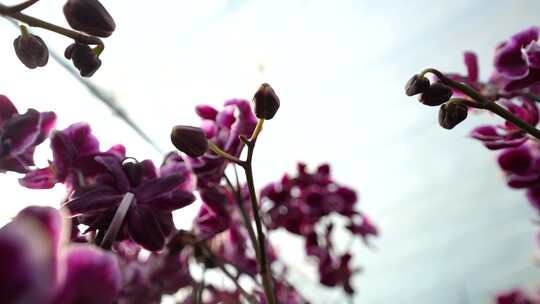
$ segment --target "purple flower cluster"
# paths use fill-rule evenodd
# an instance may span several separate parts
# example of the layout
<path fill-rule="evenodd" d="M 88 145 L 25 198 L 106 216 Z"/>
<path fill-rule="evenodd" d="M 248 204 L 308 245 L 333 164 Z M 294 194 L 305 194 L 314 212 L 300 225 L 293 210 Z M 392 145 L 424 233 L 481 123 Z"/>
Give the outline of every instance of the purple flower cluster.
<path fill-rule="evenodd" d="M 342 286 L 349 295 L 354 292 L 349 280 L 356 270 L 352 264 L 352 252 L 337 254 L 331 240 L 332 216 L 341 214 L 346 220 L 345 229 L 367 242 L 369 237 L 377 235 L 377 230 L 357 208 L 356 192 L 333 181 L 328 164 L 320 166 L 315 173 L 308 172 L 305 165 L 299 165 L 298 174 L 267 186 L 261 192 L 261 210 L 254 210 L 248 185 L 240 183 L 234 187 L 225 176 L 226 168 L 232 163 L 214 150 L 208 150 L 196 157 L 170 152 L 158 168 L 149 160 L 139 161 L 126 156 L 126 149 L 120 144 L 103 151 L 87 123 L 76 123 L 62 130 L 52 131 L 56 117 L 52 112 L 40 113 L 32 109 L 21 115 L 6 97 L 0 95 L 0 114 L 1 170 L 18 172 L 24 175 L 19 181 L 22 186 L 32 189 L 48 189 L 62 183 L 68 191 L 61 205 L 64 213 L 52 208 L 31 207 L 24 210 L 0 231 L 0 262 L 3 272 L 0 278 L 0 298 L 7 303 L 159 303 L 163 295 L 174 295 L 181 291 L 188 295 L 182 303 L 199 303 L 199 296 L 206 303 L 239 303 L 244 301 L 268 303 L 268 292 L 259 284 L 261 250 L 252 225 L 256 214 L 262 214 L 267 232 L 281 227 L 306 239 L 306 253 L 317 260 L 321 284 L 328 286 Z M 203 119 L 199 135 L 215 148 L 238 158 L 257 127 L 258 119 L 247 100 L 228 100 L 221 111 L 206 105 L 196 107 L 197 114 Z M 309 303 L 288 280 L 288 268 L 280 259 L 271 243 L 266 239 L 265 254 L 277 303 L 295 304 Z M 190 231 L 176 230 L 171 213 L 196 201 L 195 190 L 202 203 Z M 204 282 L 190 271 L 195 264 L 206 270 L 222 270 L 235 283 L 237 288 L 219 288 L 211 282 Z M 279 100 L 271 88 L 266 84 L 258 97 L 260 115 L 271 118 L 279 107 Z M 37 168 L 33 161 L 34 148 L 49 137 L 52 158 L 46 167 Z M 248 294 L 236 280 L 249 277 L 255 283 Z M 320 227 L 326 229 L 321 235 Z"/>
<path fill-rule="evenodd" d="M 494 61 L 495 71 L 486 83 L 479 80 L 479 72 L 476 54 L 469 52 L 465 53 L 465 64 L 467 68 L 467 75 L 447 74 L 449 78 L 465 84 L 477 90 L 490 102 L 495 102 L 520 120 L 534 127 L 539 123 L 539 111 L 536 103 L 540 101 L 540 60 L 539 27 L 531 27 L 514 35 L 496 47 Z M 504 173 L 505 178 L 509 187 L 517 189 L 525 189 L 527 198 L 536 210 L 540 212 L 540 142 L 517 126 L 506 120 L 503 124 L 495 125 L 485 125 L 475 128 L 470 135 L 481 142 L 487 149 L 500 151 L 497 157 L 498 164 Z M 537 299 L 533 299 L 520 290 L 516 289 L 497 295 L 496 304 L 528 304 L 539 303 Z M 462 91 L 454 90 L 454 94 L 462 96 Z"/>
<path fill-rule="evenodd" d="M 350 279 L 356 271 L 350 267 L 352 254 L 348 252 L 340 255 L 336 255 L 331 239 L 333 224 L 325 224 L 325 220 L 334 215 L 344 216 L 347 222 L 346 228 L 354 235 L 359 235 L 366 243 L 370 236 L 376 236 L 378 232 L 367 217 L 355 209 L 358 199 L 355 191 L 334 181 L 331 175 L 330 166 L 326 164 L 321 165 L 312 173 L 308 172 L 306 165 L 299 163 L 296 176 L 284 175 L 280 181 L 267 185 L 261 192 L 262 202 L 269 205 L 264 208 L 266 216 L 266 224 L 269 229 L 283 228 L 292 233 L 306 238 L 305 244 L 306 254 L 316 258 L 319 265 L 320 282 L 327 286 L 342 286 L 349 295 L 354 292 L 350 284 Z M 323 232 L 317 227 L 323 225 Z"/>

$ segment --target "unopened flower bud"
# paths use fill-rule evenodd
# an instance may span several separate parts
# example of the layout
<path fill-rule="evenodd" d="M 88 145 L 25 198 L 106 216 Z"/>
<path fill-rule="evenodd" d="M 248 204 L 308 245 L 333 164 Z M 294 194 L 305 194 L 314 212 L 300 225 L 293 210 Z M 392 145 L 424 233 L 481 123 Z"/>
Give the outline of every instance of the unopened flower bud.
<path fill-rule="evenodd" d="M 423 76 L 417 75 L 415 75 L 406 83 L 405 88 L 405 92 L 407 96 L 413 96 L 422 93 L 426 92 L 429 88 L 430 87 L 430 83 L 429 79 Z"/>
<path fill-rule="evenodd" d="M 280 101 L 278 97 L 275 93 L 272 87 L 268 83 L 263 83 L 255 94 L 253 100 L 255 107 L 255 112 L 256 116 L 260 119 L 264 119 L 268 120 L 273 118 L 280 106 Z"/>
<path fill-rule="evenodd" d="M 468 114 L 468 109 L 465 105 L 453 102 L 450 102 L 445 104 L 441 105 L 439 112 L 439 123 L 443 128 L 447 129 L 451 129 L 460 123 L 465 120 Z"/>
<path fill-rule="evenodd" d="M 116 26 L 114 20 L 100 2 L 96 0 L 68 0 L 63 9 L 64 14 L 68 23 L 73 29 L 84 32 L 93 36 L 106 37 L 110 36 L 114 31 Z"/>
<path fill-rule="evenodd" d="M 15 51 L 17 56 L 23 64 L 27 67 L 31 69 L 35 69 L 37 67 L 42 67 L 46 65 L 48 61 L 49 57 L 49 52 L 47 47 L 43 40 L 39 37 L 35 35 L 28 33 L 24 28 L 23 34 L 16 38 L 13 43 Z"/>
<path fill-rule="evenodd" d="M 198 157 L 204 154 L 208 149 L 208 142 L 206 137 L 202 129 L 200 128 L 189 126 L 175 126 L 171 133 L 171 140 L 174 146 L 178 149 L 186 154 L 191 157 Z"/>
<path fill-rule="evenodd" d="M 142 164 L 132 159 L 125 159 L 127 160 L 122 163 L 122 167 L 124 172 L 128 178 L 130 182 L 133 187 L 137 187 L 140 183 L 142 179 L 143 175 L 143 169 Z"/>
<path fill-rule="evenodd" d="M 438 106 L 448 101 L 451 97 L 453 93 L 451 88 L 441 83 L 435 83 L 430 86 L 425 92 L 421 94 L 419 99 L 421 103 L 430 106 Z"/>
<path fill-rule="evenodd" d="M 101 65 L 101 61 L 95 51 L 91 49 L 88 45 L 79 43 L 76 42 L 67 47 L 64 54 L 67 59 L 72 59 L 74 66 L 79 70 L 81 77 L 90 77 L 98 70 Z"/>

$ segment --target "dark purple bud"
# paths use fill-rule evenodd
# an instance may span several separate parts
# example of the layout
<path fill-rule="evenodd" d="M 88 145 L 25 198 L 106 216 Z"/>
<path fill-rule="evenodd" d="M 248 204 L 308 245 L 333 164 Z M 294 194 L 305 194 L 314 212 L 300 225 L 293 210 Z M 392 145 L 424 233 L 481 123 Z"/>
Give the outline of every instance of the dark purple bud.
<path fill-rule="evenodd" d="M 16 38 L 13 43 L 15 51 L 17 56 L 23 64 L 27 67 L 31 69 L 35 69 L 37 67 L 42 67 L 46 65 L 48 61 L 49 56 L 49 52 L 47 47 L 43 40 L 39 37 L 35 35 L 30 34 L 23 30 L 23 34 Z"/>
<path fill-rule="evenodd" d="M 84 32 L 93 36 L 106 37 L 110 36 L 114 31 L 116 26 L 114 20 L 100 2 L 96 0 L 68 0 L 63 9 L 64 14 L 68 23 L 73 29 Z"/>
<path fill-rule="evenodd" d="M 98 54 L 92 49 L 88 45 L 82 44 L 76 42 L 67 47 L 64 54 L 67 59 L 71 59 L 73 61 L 74 65 L 79 71 L 82 77 L 90 77 L 98 70 L 101 65 L 101 61 L 98 57 Z"/>
<path fill-rule="evenodd" d="M 122 163 L 123 170 L 124 172 L 128 178 L 132 187 L 137 187 L 140 183 L 142 179 L 143 175 L 143 169 L 142 164 L 138 162 L 131 159 L 128 159 Z"/>
<path fill-rule="evenodd" d="M 451 89 L 447 86 L 441 83 L 435 83 L 429 87 L 426 91 L 421 94 L 419 99 L 421 103 L 430 106 L 438 106 L 448 101 L 451 97 L 453 93 Z"/>
<path fill-rule="evenodd" d="M 255 112 L 256 116 L 260 119 L 264 119 L 268 120 L 273 118 L 280 106 L 280 101 L 278 97 L 275 93 L 272 87 L 268 83 L 263 83 L 255 94 L 253 100 L 255 107 Z"/>
<path fill-rule="evenodd" d="M 447 129 L 451 129 L 466 119 L 468 113 L 468 109 L 465 105 L 453 102 L 449 102 L 451 103 L 444 104 L 440 107 L 439 116 L 439 123 L 443 128 Z"/>
<path fill-rule="evenodd" d="M 198 157 L 204 154 L 208 149 L 208 142 L 206 137 L 202 129 L 200 128 L 189 126 L 175 126 L 171 133 L 171 140 L 174 146 L 181 151 L 192 157 Z"/>
<path fill-rule="evenodd" d="M 415 75 L 406 83 L 405 88 L 405 92 L 407 96 L 413 96 L 422 93 L 426 92 L 429 88 L 430 87 L 430 83 L 429 79 L 423 76 L 417 75 Z"/>

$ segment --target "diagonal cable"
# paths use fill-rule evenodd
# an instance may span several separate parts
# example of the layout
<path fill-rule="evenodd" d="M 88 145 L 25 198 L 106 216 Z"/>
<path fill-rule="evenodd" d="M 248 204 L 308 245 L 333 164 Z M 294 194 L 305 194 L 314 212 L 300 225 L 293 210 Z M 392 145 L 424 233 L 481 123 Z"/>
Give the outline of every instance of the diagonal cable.
<path fill-rule="evenodd" d="M 156 142 L 152 140 L 132 118 L 128 114 L 126 110 L 119 105 L 113 97 L 106 93 L 99 87 L 88 79 L 84 79 L 80 77 L 76 69 L 69 64 L 60 56 L 55 52 L 49 48 L 49 52 L 54 61 L 61 65 L 64 69 L 84 86 L 92 95 L 103 103 L 119 118 L 138 134 L 143 140 L 152 146 L 155 150 L 161 154 L 163 154 L 163 150 L 158 146 Z M 13 25 L 18 28 L 20 24 L 10 18 L 6 18 Z"/>

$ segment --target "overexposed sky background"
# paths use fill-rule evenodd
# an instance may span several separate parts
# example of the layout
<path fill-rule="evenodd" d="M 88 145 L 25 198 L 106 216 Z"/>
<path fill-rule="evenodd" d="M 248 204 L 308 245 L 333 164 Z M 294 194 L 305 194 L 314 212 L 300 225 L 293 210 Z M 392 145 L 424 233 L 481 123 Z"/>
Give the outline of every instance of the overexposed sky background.
<path fill-rule="evenodd" d="M 462 50 L 474 50 L 480 55 L 481 77 L 489 76 L 493 48 L 500 41 L 519 30 L 538 23 L 539 1 L 445 0 L 380 1 L 354 0 L 294 0 L 250 1 L 244 0 L 102 1 L 117 22 L 117 30 L 106 42 L 102 67 L 91 80 L 111 94 L 164 150 L 170 150 L 169 131 L 175 124 L 199 124 L 193 106 L 204 102 L 218 107 L 228 98 L 251 98 L 261 81 L 271 83 L 282 101 L 281 110 L 267 125 L 258 143 L 255 167 L 256 183 L 261 185 L 277 179 L 286 171 L 294 170 L 296 161 L 303 160 L 313 167 L 322 162 L 331 162 L 336 179 L 358 189 L 362 208 L 378 225 L 383 235 L 374 241 L 376 249 L 367 251 L 359 243 L 356 247 L 364 272 L 354 280 L 358 293 L 354 303 L 489 303 L 496 291 L 520 285 L 533 286 L 540 281 L 540 271 L 532 264 L 536 230 L 531 221 L 535 216 L 522 193 L 507 189 L 494 161 L 494 154 L 466 136 L 470 129 L 488 119 L 474 116 L 451 132 L 438 128 L 436 110 L 422 106 L 403 94 L 403 85 L 411 75 L 430 65 L 448 71 L 463 71 Z M 159 164 L 161 157 L 92 96 L 71 76 L 52 60 L 45 68 L 29 71 L 17 59 L 11 46 L 18 32 L 9 22 L 0 20 L 3 42 L 0 46 L 0 93 L 9 96 L 21 112 L 30 106 L 39 110 L 53 110 L 59 115 L 58 128 L 63 129 L 73 122 L 89 121 L 104 148 L 116 143 L 125 143 L 129 155 L 140 159 L 149 158 Z M 0 209 L 0 221 L 6 221 L 27 204 L 57 205 L 65 193 L 61 187 L 48 191 L 26 191 L 18 186 L 15 174 L 0 175 L 0 184 L 4 194 Z M 282 250 L 283 257 L 299 266 L 304 274 L 295 277 L 304 293 L 315 303 L 342 303 L 342 293 L 320 288 L 302 255 L 303 250 L 298 240 L 288 240 Z M 62 11 L 63 1 L 41 1 L 26 12 L 66 26 Z M 59 55 L 70 42 L 63 37 L 36 29 L 36 31 Z M 180 225 L 188 225 L 195 207 L 180 212 L 177 219 Z M 42 145 L 37 157 L 40 164 L 45 164 L 50 152 Z M 297 251 L 287 250 L 289 244 L 299 246 Z"/>

